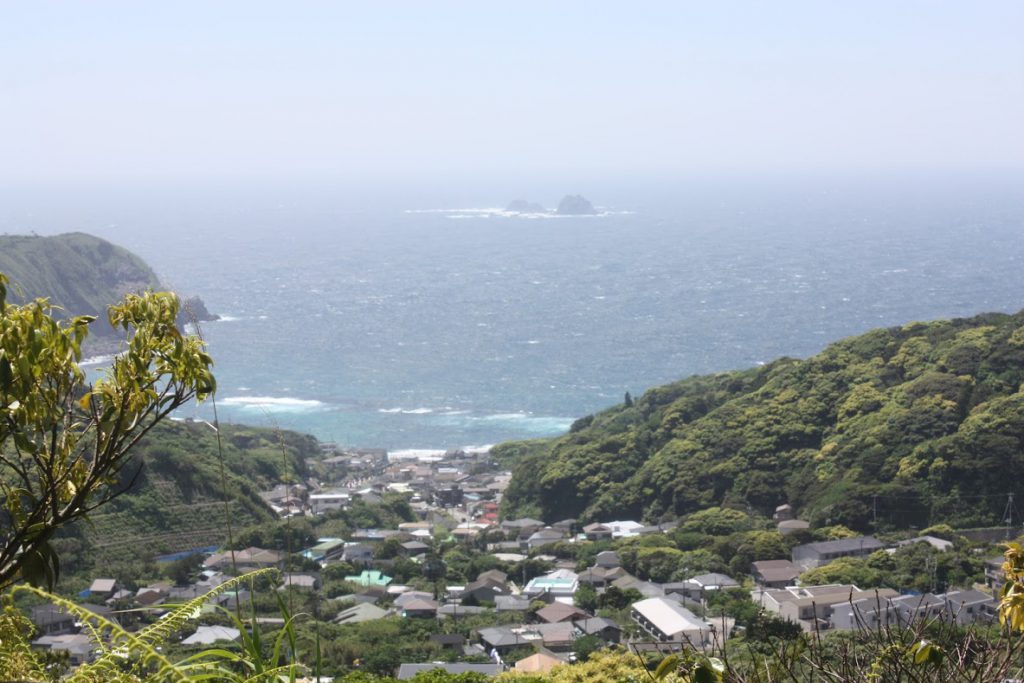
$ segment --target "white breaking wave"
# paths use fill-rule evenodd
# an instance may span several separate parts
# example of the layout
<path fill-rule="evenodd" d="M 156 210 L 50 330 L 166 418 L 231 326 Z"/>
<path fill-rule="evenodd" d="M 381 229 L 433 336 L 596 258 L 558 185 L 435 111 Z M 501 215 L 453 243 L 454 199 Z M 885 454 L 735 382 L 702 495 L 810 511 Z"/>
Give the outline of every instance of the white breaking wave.
<path fill-rule="evenodd" d="M 422 460 L 429 459 L 434 460 L 441 459 L 447 452 L 443 449 L 402 449 L 388 452 L 388 460 Z"/>
<path fill-rule="evenodd" d="M 528 219 L 561 219 L 584 218 L 600 218 L 618 215 L 632 215 L 634 211 L 615 211 L 604 209 L 598 209 L 597 213 L 591 214 L 559 214 L 553 211 L 537 212 L 519 212 L 497 207 L 490 208 L 466 208 L 444 209 L 405 209 L 404 214 L 441 214 L 450 219 L 487 218 L 494 217 Z"/>
<path fill-rule="evenodd" d="M 220 404 L 227 406 L 233 406 L 245 410 L 257 410 L 272 409 L 277 411 L 294 412 L 323 409 L 327 405 L 318 400 L 283 397 L 259 396 L 234 396 L 221 399 Z"/>
<path fill-rule="evenodd" d="M 99 355 L 86 358 L 79 363 L 80 366 L 89 366 L 106 365 L 111 363 L 115 356 L 111 355 Z"/>
<path fill-rule="evenodd" d="M 400 407 L 396 408 L 381 408 L 376 412 L 390 414 L 401 414 L 414 415 L 429 414 L 434 412 L 433 409 L 423 407 L 411 409 L 406 409 Z"/>

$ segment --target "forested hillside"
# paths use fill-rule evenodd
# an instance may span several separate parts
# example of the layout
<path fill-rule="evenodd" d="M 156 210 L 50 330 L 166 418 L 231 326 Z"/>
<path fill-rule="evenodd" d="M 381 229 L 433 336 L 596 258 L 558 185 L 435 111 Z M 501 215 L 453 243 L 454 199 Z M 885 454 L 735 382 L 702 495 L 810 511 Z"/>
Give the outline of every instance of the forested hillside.
<path fill-rule="evenodd" d="M 122 475 L 126 484 L 138 471 L 138 475 L 128 492 L 90 515 L 88 522 L 63 531 L 54 545 L 67 573 L 88 572 L 94 567 L 105 567 L 110 575 L 120 564 L 151 560 L 154 556 L 227 543 L 227 524 L 237 529 L 276 518 L 257 493 L 284 481 L 299 482 L 306 476 L 306 459 L 320 455 L 316 440 L 311 436 L 244 426 L 221 425 L 225 483 L 222 479 L 215 432 L 205 422 L 172 422 L 159 425 L 133 450 L 135 461 Z"/>
<path fill-rule="evenodd" d="M 781 359 L 756 369 L 692 378 L 650 390 L 636 400 L 579 420 L 567 435 L 554 439 L 504 444 L 495 449 L 496 456 L 514 464 L 514 476 L 505 501 L 505 515 L 538 515 L 549 522 L 571 517 L 595 521 L 639 515 L 651 520 L 720 505 L 768 512 L 787 501 L 814 524 L 842 524 L 861 529 L 924 526 L 940 522 L 965 525 L 1001 523 L 1009 492 L 1024 500 L 1024 314 L 995 314 L 876 330 L 835 343 L 808 360 Z"/>

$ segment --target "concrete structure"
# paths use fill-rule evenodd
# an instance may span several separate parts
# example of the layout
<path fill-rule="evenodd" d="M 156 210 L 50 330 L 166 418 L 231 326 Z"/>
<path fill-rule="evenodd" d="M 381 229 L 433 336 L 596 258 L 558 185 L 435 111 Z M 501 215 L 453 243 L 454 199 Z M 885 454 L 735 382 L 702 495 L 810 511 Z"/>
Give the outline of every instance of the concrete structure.
<path fill-rule="evenodd" d="M 668 641 L 686 642 L 698 646 L 708 643 L 712 629 L 710 624 L 700 619 L 687 609 L 672 601 L 662 598 L 650 598 L 633 604 L 631 610 L 631 618 L 655 638 L 663 642 Z"/>
<path fill-rule="evenodd" d="M 348 491 L 329 491 L 309 495 L 309 503 L 311 512 L 315 516 L 319 516 L 330 510 L 346 509 L 351 505 L 352 499 L 352 494 Z"/>
<path fill-rule="evenodd" d="M 836 584 L 831 585 L 800 587 L 791 587 L 779 590 L 760 590 L 752 592 L 752 599 L 763 606 L 766 611 L 798 624 L 807 631 L 832 629 L 833 606 L 875 600 L 882 601 L 899 596 L 893 589 L 880 589 L 862 590 L 851 584 Z"/>
<path fill-rule="evenodd" d="M 219 641 L 236 641 L 240 636 L 240 630 L 233 628 L 219 625 L 209 626 L 204 625 L 197 628 L 196 632 L 181 641 L 181 644 L 185 646 L 201 645 L 203 646 L 210 645 Z"/>

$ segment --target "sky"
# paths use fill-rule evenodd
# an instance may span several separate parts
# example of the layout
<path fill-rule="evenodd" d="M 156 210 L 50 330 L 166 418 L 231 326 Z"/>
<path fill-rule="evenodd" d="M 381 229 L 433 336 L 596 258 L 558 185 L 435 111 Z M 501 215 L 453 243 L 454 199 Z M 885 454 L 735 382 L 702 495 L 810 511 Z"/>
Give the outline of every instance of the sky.
<path fill-rule="evenodd" d="M 534 176 L 655 177 L 707 173 L 872 172 L 893 169 L 1024 169 L 1024 2 L 1008 1 L 706 2 L 443 2 L 258 2 L 251 0 L 148 2 L 34 2 L 0 2 L 0 183 L 37 185 L 135 180 L 360 179 Z"/>

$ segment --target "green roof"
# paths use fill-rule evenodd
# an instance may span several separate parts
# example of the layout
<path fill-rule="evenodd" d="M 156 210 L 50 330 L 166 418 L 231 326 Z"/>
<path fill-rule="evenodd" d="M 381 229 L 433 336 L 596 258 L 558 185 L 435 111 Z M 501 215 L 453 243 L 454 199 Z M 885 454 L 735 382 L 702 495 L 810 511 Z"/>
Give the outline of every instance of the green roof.
<path fill-rule="evenodd" d="M 350 582 L 359 584 L 363 586 L 386 586 L 392 581 L 392 577 L 386 576 L 382 572 L 375 570 L 364 570 L 360 575 L 354 576 L 346 576 L 345 580 Z"/>

